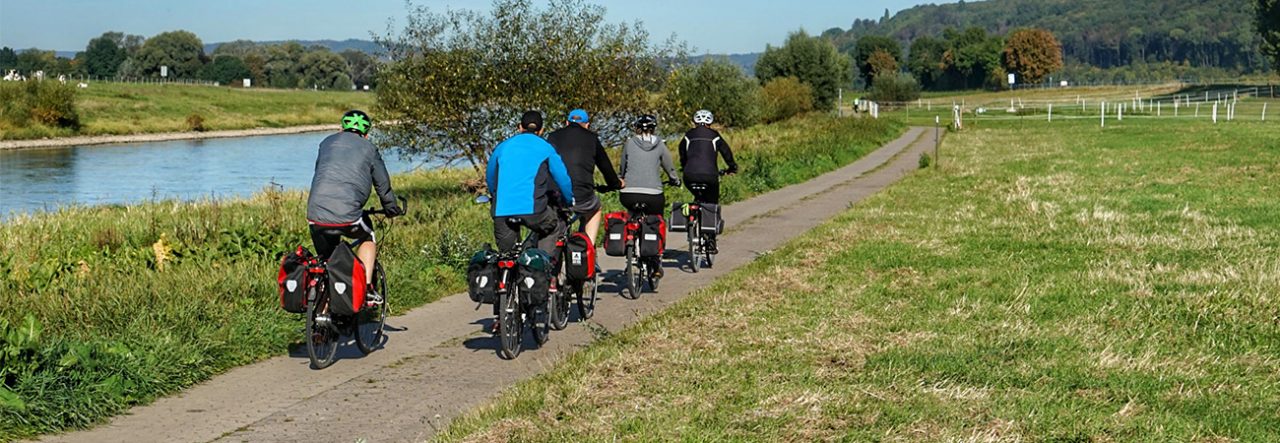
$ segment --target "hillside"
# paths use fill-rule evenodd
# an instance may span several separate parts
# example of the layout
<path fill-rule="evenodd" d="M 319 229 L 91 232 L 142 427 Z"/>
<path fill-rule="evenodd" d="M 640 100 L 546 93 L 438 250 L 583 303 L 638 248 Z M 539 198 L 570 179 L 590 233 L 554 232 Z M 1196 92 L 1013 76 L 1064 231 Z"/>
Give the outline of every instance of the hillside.
<path fill-rule="evenodd" d="M 364 52 L 372 55 L 380 52 L 381 48 L 377 43 L 367 40 L 356 39 L 338 40 L 292 40 L 270 41 L 259 41 L 254 43 L 265 46 L 285 43 L 289 41 L 296 41 L 304 47 L 308 47 L 319 46 L 324 47 L 334 52 L 340 52 L 351 49 Z M 217 47 L 228 42 L 219 42 L 215 43 L 209 43 L 204 45 L 204 50 L 206 54 L 212 54 Z"/>
<path fill-rule="evenodd" d="M 1265 69 L 1265 61 L 1258 51 L 1259 39 L 1252 24 L 1252 2 L 1228 0 L 995 0 L 969 2 L 961 1 L 957 3 L 919 6 L 901 11 L 886 20 L 858 20 L 847 30 L 836 28 L 823 33 L 843 49 L 851 48 L 858 37 L 869 35 L 887 35 L 904 42 L 904 50 L 911 40 L 919 36 L 937 36 L 948 28 L 981 27 L 992 33 L 1004 34 L 1018 27 L 1037 27 L 1051 30 L 1062 43 L 1066 62 L 1084 64 L 1105 68 L 1130 65 L 1136 62 L 1158 63 L 1166 61 L 1194 66 L 1220 67 L 1241 72 L 1255 72 Z"/>

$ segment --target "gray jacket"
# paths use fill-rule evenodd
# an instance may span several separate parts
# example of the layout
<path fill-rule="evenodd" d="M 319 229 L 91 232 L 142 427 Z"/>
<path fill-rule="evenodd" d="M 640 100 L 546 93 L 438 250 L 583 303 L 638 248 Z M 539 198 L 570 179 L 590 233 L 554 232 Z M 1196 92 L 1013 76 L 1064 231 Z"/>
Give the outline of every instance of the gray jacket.
<path fill-rule="evenodd" d="M 626 186 L 621 192 L 652 194 L 662 194 L 663 185 L 658 168 L 659 165 L 666 171 L 669 178 L 673 178 L 677 176 L 670 153 L 662 139 L 655 135 L 634 135 L 625 142 L 621 158 L 619 176 L 626 182 Z"/>
<path fill-rule="evenodd" d="M 371 188 L 375 187 L 383 207 L 396 205 L 396 198 L 392 191 L 389 176 L 382 158 L 374 145 L 365 138 L 350 132 L 340 132 L 329 136 L 321 142 L 307 206 L 307 219 L 315 224 L 349 224 L 358 221 L 362 214 L 363 205 L 369 200 Z"/>

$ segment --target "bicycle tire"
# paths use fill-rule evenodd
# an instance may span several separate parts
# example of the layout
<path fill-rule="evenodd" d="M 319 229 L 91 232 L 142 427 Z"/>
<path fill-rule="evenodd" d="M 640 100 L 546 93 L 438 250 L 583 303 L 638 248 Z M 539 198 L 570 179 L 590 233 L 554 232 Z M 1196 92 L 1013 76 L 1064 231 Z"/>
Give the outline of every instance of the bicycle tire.
<path fill-rule="evenodd" d="M 623 288 L 621 288 L 620 293 L 624 298 L 634 300 L 638 299 L 640 295 L 639 290 L 640 284 L 639 265 L 635 257 L 635 248 L 628 247 L 625 257 L 625 270 L 624 275 L 625 283 Z"/>
<path fill-rule="evenodd" d="M 690 269 L 693 273 L 697 273 L 699 270 L 701 260 L 698 253 L 698 243 L 700 239 L 698 232 L 700 229 L 700 225 L 696 219 L 689 224 L 688 239 L 688 257 Z"/>
<path fill-rule="evenodd" d="M 339 335 L 331 320 L 328 325 L 321 325 L 316 322 L 316 317 L 319 313 L 317 308 L 323 304 L 323 286 L 320 284 L 309 289 L 310 293 L 308 299 L 316 301 L 308 305 L 305 331 L 307 352 L 312 368 L 317 370 L 326 368 L 334 362 L 338 343 Z"/>
<path fill-rule="evenodd" d="M 521 351 L 521 335 L 523 328 L 520 303 L 518 301 L 518 289 L 511 290 L 501 293 L 499 297 L 499 331 L 500 347 L 498 351 L 501 358 L 510 360 L 516 358 Z"/>
<path fill-rule="evenodd" d="M 594 276 L 588 281 L 581 282 L 576 290 L 577 295 L 578 309 L 581 321 L 589 319 L 593 316 L 595 307 L 595 302 L 597 294 L 597 286 L 596 281 L 598 277 Z"/>
<path fill-rule="evenodd" d="M 358 348 L 364 355 L 368 355 L 379 347 L 384 336 L 388 299 L 387 286 L 385 272 L 380 263 L 375 263 L 373 278 L 374 290 L 383 297 L 383 303 L 372 307 L 367 307 L 358 314 L 355 329 L 355 340 Z"/>
<path fill-rule="evenodd" d="M 527 316 L 527 320 L 536 344 L 540 347 L 546 343 L 549 339 L 550 327 L 550 320 L 547 306 L 538 307 L 534 306 L 530 315 Z"/>
<path fill-rule="evenodd" d="M 566 328 L 569 321 L 570 297 L 570 293 L 565 291 L 571 291 L 572 285 L 561 285 L 558 292 L 552 293 L 548 300 L 549 318 L 551 329 L 559 331 Z"/>

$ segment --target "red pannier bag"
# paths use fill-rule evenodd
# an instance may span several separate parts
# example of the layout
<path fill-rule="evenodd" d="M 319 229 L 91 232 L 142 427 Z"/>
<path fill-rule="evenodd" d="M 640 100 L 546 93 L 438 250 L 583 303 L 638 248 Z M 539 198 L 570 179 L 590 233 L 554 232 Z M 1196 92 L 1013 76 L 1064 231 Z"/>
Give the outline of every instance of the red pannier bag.
<path fill-rule="evenodd" d="M 335 249 L 326 263 L 326 273 L 328 277 L 329 310 L 331 314 L 347 316 L 355 315 L 365 306 L 366 284 L 365 268 L 363 264 L 346 243 L 340 243 Z"/>

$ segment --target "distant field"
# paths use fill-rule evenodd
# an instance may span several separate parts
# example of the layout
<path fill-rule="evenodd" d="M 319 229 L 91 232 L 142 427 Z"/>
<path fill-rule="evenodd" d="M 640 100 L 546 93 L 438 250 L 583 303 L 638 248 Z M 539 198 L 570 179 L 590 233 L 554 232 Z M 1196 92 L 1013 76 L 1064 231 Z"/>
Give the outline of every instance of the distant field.
<path fill-rule="evenodd" d="M 1092 120 L 1015 119 L 983 121 L 946 137 L 940 170 L 922 170 L 812 232 L 666 310 L 575 355 L 452 425 L 441 441 L 1273 441 L 1280 426 L 1280 310 L 1280 122 L 1239 121 L 1214 125 L 1206 119 L 1127 119 L 1100 129 Z"/>
<path fill-rule="evenodd" d="M 0 139 L 25 139 L 82 135 L 109 135 L 189 131 L 187 117 L 194 114 L 202 117 L 205 130 L 221 130 L 310 125 L 336 122 L 342 112 L 354 108 L 369 109 L 376 99 L 372 93 L 297 90 L 250 89 L 178 84 L 145 84 L 94 82 L 87 88 L 78 90 L 77 106 L 83 127 L 77 132 L 37 125 L 25 128 L 11 128 L 0 126 Z"/>

